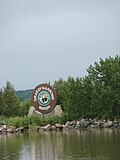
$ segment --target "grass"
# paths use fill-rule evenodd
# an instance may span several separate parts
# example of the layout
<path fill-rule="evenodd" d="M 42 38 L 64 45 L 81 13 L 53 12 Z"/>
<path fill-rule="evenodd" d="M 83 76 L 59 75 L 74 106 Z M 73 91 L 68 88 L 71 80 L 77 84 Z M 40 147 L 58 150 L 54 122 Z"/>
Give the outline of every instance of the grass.
<path fill-rule="evenodd" d="M 53 124 L 59 123 L 63 124 L 68 120 L 66 115 L 64 115 L 60 117 L 59 116 L 53 117 L 55 116 L 44 116 L 46 117 L 40 116 L 32 116 L 16 117 L 11 117 L 7 118 L 9 117 L 0 116 L 0 125 L 2 125 L 13 126 L 17 128 L 18 127 L 22 127 L 29 128 L 31 126 L 44 126 L 48 124 L 55 125 Z"/>

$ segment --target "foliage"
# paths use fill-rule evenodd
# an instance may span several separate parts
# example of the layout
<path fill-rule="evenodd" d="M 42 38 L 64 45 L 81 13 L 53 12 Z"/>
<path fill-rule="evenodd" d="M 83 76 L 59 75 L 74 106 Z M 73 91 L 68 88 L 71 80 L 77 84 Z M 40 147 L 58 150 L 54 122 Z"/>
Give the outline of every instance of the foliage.
<path fill-rule="evenodd" d="M 114 118 L 116 116 L 120 116 L 120 57 L 118 56 L 114 57 L 116 58 L 112 58 L 110 57 L 103 60 L 101 58 L 99 63 L 95 62 L 95 65 L 88 68 L 88 75 L 93 85 L 94 93 L 93 91 L 92 100 L 92 105 L 97 108 L 94 108 L 94 111 L 96 111 L 96 114 L 101 113 L 101 116 Z"/>
<path fill-rule="evenodd" d="M 0 115 L 3 115 L 7 117 L 14 116 L 23 116 L 28 114 L 29 109 L 32 104 L 31 100 L 23 101 L 17 96 L 14 88 L 11 84 L 10 82 L 7 82 L 5 87 L 2 87 L 4 88 L 0 90 Z"/>
<path fill-rule="evenodd" d="M 58 98 L 57 103 L 61 104 L 62 108 L 63 108 L 66 115 L 68 115 L 69 119 L 72 119 L 82 117 L 88 117 L 92 118 L 96 117 L 101 118 L 109 118 L 120 117 L 120 56 L 115 56 L 117 57 L 113 58 L 110 57 L 103 60 L 101 58 L 99 63 L 95 62 L 93 66 L 92 65 L 87 69 L 88 75 L 83 78 L 78 78 L 74 79 L 73 77 L 69 77 L 65 82 L 61 79 L 57 81 L 55 81 L 54 86 L 56 90 Z"/>
<path fill-rule="evenodd" d="M 18 97 L 16 95 L 14 88 L 11 84 L 10 82 L 7 82 L 5 87 L 3 88 L 2 95 L 2 107 L 1 105 L 2 110 L 2 114 L 6 116 L 12 116 L 10 115 L 16 116 L 17 114 L 17 112 L 19 104 Z"/>
<path fill-rule="evenodd" d="M 23 125 L 23 121 L 21 117 L 8 117 L 10 118 L 5 118 L 4 120 L 4 124 L 8 124 L 6 125 L 11 126 L 19 127 Z"/>
<path fill-rule="evenodd" d="M 19 127 L 24 126 L 22 127 L 28 128 L 32 126 L 44 126 L 48 124 L 55 125 L 57 123 L 65 124 L 64 123 L 68 120 L 64 115 L 60 117 L 56 116 L 57 117 L 48 116 L 45 117 L 41 116 L 31 116 L 17 117 L 19 116 L 15 117 L 0 117 L 0 120 L 1 124 L 6 124 L 8 126 L 12 126 Z"/>
<path fill-rule="evenodd" d="M 0 113 L 3 113 L 3 94 L 1 93 L 3 93 L 1 88 L 0 93 Z"/>
<path fill-rule="evenodd" d="M 32 100 L 26 100 L 24 101 L 20 100 L 18 112 L 18 116 L 22 116 L 27 115 L 29 110 L 30 106 L 32 106 Z"/>
<path fill-rule="evenodd" d="M 22 90 L 16 91 L 16 95 L 22 100 L 27 100 L 31 99 L 32 95 L 33 89 L 28 89 L 30 90 Z"/>

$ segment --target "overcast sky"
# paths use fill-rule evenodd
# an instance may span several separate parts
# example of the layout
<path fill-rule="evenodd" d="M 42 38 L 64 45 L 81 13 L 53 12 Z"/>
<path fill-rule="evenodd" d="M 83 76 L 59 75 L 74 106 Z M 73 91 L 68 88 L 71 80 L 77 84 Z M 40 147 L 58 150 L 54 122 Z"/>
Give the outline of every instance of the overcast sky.
<path fill-rule="evenodd" d="M 116 54 L 120 55 L 120 0 L 0 0 L 0 89 L 5 85 L 6 81 L 10 81 L 14 86 L 16 90 L 21 89 L 26 89 L 33 88 L 37 85 L 41 83 L 52 82 L 61 78 L 65 79 L 69 76 L 77 77 L 82 77 L 87 74 L 86 69 L 89 65 L 94 63 L 94 61 L 99 61 L 100 58 L 104 59 L 109 56 L 115 56 Z"/>

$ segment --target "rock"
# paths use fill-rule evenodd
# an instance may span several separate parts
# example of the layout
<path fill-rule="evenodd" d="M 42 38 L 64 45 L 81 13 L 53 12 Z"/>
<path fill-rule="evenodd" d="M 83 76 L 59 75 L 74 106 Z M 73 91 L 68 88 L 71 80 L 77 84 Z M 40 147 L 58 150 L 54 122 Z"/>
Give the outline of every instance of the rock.
<path fill-rule="evenodd" d="M 83 118 L 80 122 L 81 125 L 79 126 L 82 128 L 87 128 L 90 124 L 90 122 L 84 119 Z"/>
<path fill-rule="evenodd" d="M 44 115 L 44 117 L 53 116 L 62 116 L 63 112 L 61 106 L 60 105 L 56 105 L 54 109 L 50 112 L 49 113 Z"/>
<path fill-rule="evenodd" d="M 109 121 L 111 120 L 107 121 L 108 122 L 104 123 L 104 127 L 107 128 L 109 128 L 113 126 L 113 121 Z"/>
<path fill-rule="evenodd" d="M 78 121 L 77 120 L 75 129 L 80 128 L 81 123 L 82 122 Z"/>
<path fill-rule="evenodd" d="M 7 127 L 8 126 L 4 125 L 2 127 L 2 132 L 7 132 Z"/>
<path fill-rule="evenodd" d="M 40 111 L 34 110 L 36 109 L 32 106 L 33 107 L 30 107 L 28 114 L 28 116 L 36 115 L 41 116 L 43 116 L 42 113 L 38 112 Z"/>
<path fill-rule="evenodd" d="M 68 124 L 73 128 L 75 128 L 76 124 L 76 122 L 74 121 L 72 121 Z"/>
<path fill-rule="evenodd" d="M 109 121 L 107 122 L 109 127 L 113 126 L 113 121 Z"/>
<path fill-rule="evenodd" d="M 69 128 L 70 124 L 70 122 L 68 120 L 64 126 L 64 128 Z"/>
<path fill-rule="evenodd" d="M 98 120 L 99 126 L 99 127 L 103 128 L 104 124 L 103 120 Z"/>
<path fill-rule="evenodd" d="M 40 127 L 39 128 L 38 126 L 37 131 L 40 132 L 44 131 L 44 127 L 42 126 Z"/>
<path fill-rule="evenodd" d="M 11 126 L 8 130 L 7 128 L 7 132 L 10 133 L 15 133 L 16 131 L 15 127 Z"/>
<path fill-rule="evenodd" d="M 87 128 L 88 130 L 94 128 L 95 128 L 93 124 L 90 124 Z"/>
<path fill-rule="evenodd" d="M 119 120 L 115 119 L 114 121 L 114 125 L 112 125 L 116 128 L 120 128 L 120 124 Z"/>
<path fill-rule="evenodd" d="M 56 129 L 62 130 L 63 129 L 63 125 L 62 125 L 58 123 L 56 124 L 55 125 Z"/>
<path fill-rule="evenodd" d="M 116 122 L 114 125 L 114 128 L 118 128 L 118 124 Z"/>
<path fill-rule="evenodd" d="M 95 121 L 92 125 L 92 128 L 96 128 L 100 126 L 100 123 L 96 121 L 96 123 Z"/>
<path fill-rule="evenodd" d="M 117 127 L 118 128 L 120 128 L 120 122 Z"/>
<path fill-rule="evenodd" d="M 24 131 L 24 127 L 20 127 L 16 129 L 16 132 L 23 132 Z"/>
<path fill-rule="evenodd" d="M 54 109 L 49 113 L 44 115 L 44 117 L 53 116 L 61 116 L 62 114 L 63 113 L 60 105 L 56 105 Z M 34 115 L 43 116 L 43 114 L 38 111 L 32 106 L 29 108 L 28 116 Z"/>
<path fill-rule="evenodd" d="M 55 109 L 55 116 L 61 116 L 63 112 L 60 105 L 56 105 L 54 111 Z"/>
<path fill-rule="evenodd" d="M 3 131 L 3 127 L 0 126 L 0 132 L 2 132 Z"/>
<path fill-rule="evenodd" d="M 91 125 L 87 126 L 89 127 L 90 126 L 90 128 L 97 128 L 98 126 L 93 124 Z"/>
<path fill-rule="evenodd" d="M 3 129 L 7 129 L 7 126 L 5 125 L 3 125 Z"/>
<path fill-rule="evenodd" d="M 46 131 L 52 130 L 51 129 L 51 125 L 49 124 L 45 126 L 44 129 Z"/>
<path fill-rule="evenodd" d="M 118 122 L 119 123 L 115 123 L 114 126 L 116 128 L 120 128 L 120 123 Z"/>
<path fill-rule="evenodd" d="M 75 121 L 71 121 L 69 124 L 70 126 L 75 125 Z"/>
<path fill-rule="evenodd" d="M 60 128 L 64 127 L 60 124 L 59 123 L 55 124 L 56 128 Z"/>
<path fill-rule="evenodd" d="M 51 128 L 52 130 L 56 130 L 56 126 L 54 125 L 52 125 Z"/>
<path fill-rule="evenodd" d="M 93 119 L 89 119 L 89 121 L 90 125 L 94 123 L 96 121 Z"/>

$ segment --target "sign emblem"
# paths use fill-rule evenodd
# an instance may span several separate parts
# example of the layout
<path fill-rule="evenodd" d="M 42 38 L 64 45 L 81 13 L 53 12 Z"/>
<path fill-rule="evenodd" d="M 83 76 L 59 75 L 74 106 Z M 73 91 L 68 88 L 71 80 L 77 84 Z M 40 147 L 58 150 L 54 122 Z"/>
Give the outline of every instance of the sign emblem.
<path fill-rule="evenodd" d="M 54 88 L 47 84 L 41 84 L 37 86 L 34 90 L 32 96 L 32 101 L 35 108 L 37 110 L 43 114 L 45 114 L 51 112 L 54 108 L 56 104 L 56 93 L 54 89 Z"/>

